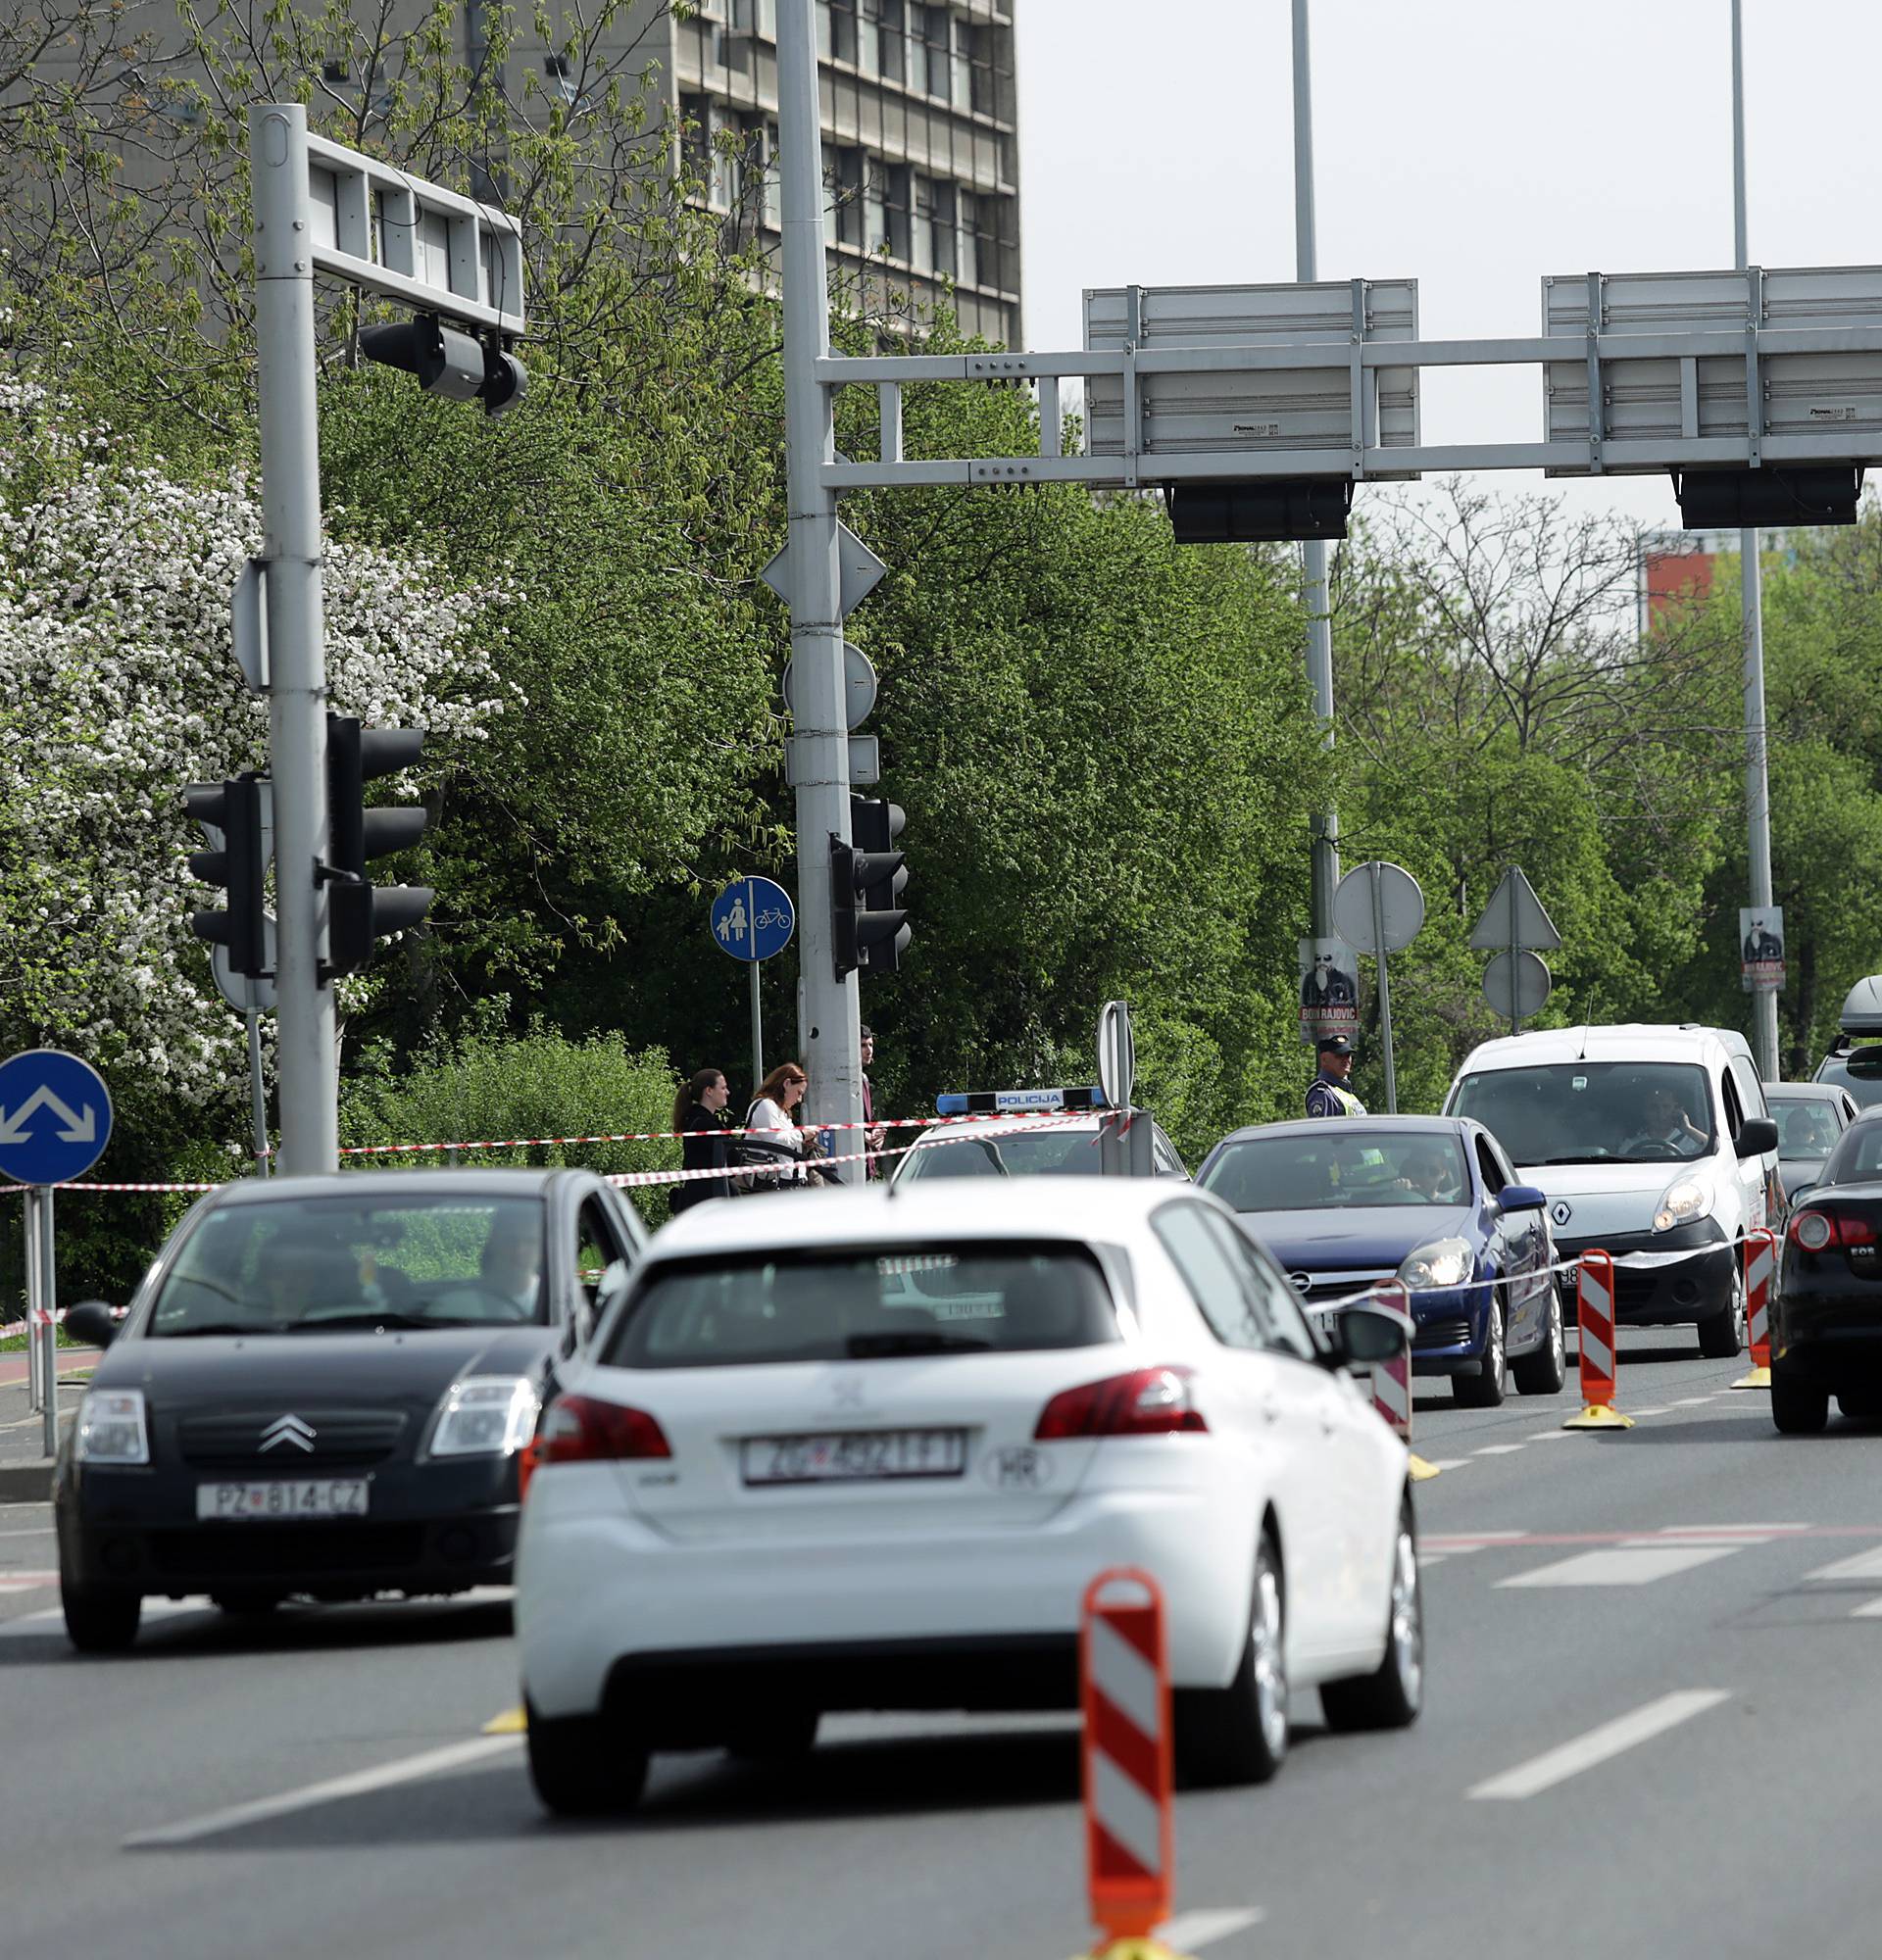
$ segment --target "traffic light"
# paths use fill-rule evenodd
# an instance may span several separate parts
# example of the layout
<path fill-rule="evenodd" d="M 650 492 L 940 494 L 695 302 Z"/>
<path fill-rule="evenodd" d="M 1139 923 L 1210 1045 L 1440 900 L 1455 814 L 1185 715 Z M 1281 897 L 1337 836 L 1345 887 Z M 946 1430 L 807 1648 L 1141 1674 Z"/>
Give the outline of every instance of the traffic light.
<path fill-rule="evenodd" d="M 882 800 L 851 797 L 851 844 L 831 835 L 833 941 L 837 977 L 863 968 L 874 973 L 896 971 L 913 935 L 901 903 L 909 878 L 904 853 L 891 847 L 906 823 L 902 808 Z"/>
<path fill-rule="evenodd" d="M 373 887 L 365 876 L 369 860 L 413 846 L 425 829 L 429 814 L 421 807 L 365 808 L 364 784 L 410 767 L 419 760 L 425 735 L 424 730 L 366 729 L 358 718 L 327 715 L 328 858 L 321 872 L 328 886 L 328 977 L 358 972 L 370 962 L 376 939 L 414 926 L 423 918 L 435 896 L 431 888 L 408 886 Z"/>
<path fill-rule="evenodd" d="M 410 322 L 364 327 L 360 332 L 360 349 L 365 358 L 416 373 L 421 390 L 455 400 L 482 400 L 487 415 L 494 416 L 510 412 L 520 400 L 526 388 L 526 371 L 517 358 L 495 343 L 483 343 L 458 328 L 445 326 L 435 315 L 420 315 Z"/>
<path fill-rule="evenodd" d="M 264 882 L 267 868 L 263 832 L 261 780 L 252 772 L 222 784 L 188 785 L 184 793 L 187 813 L 205 828 L 212 849 L 191 854 L 187 861 L 192 875 L 208 884 L 226 888 L 227 910 L 201 910 L 191 913 L 191 927 L 197 936 L 226 949 L 233 973 L 252 978 L 267 975 Z"/>

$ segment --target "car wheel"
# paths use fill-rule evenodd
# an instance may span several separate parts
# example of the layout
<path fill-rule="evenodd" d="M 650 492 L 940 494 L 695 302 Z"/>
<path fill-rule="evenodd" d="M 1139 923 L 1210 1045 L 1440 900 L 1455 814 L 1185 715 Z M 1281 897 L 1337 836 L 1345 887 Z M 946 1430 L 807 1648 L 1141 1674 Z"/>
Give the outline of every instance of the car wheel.
<path fill-rule="evenodd" d="M 134 1593 L 80 1591 L 61 1582 L 61 1601 L 69 1639 L 75 1649 L 87 1653 L 121 1653 L 128 1650 L 135 1642 L 141 1615 L 141 1595 Z"/>
<path fill-rule="evenodd" d="M 1697 1329 L 1701 1355 L 1707 1358 L 1732 1359 L 1742 1351 L 1745 1328 L 1745 1304 L 1742 1262 L 1735 1251 L 1730 1301 L 1725 1311 L 1699 1323 Z"/>
<path fill-rule="evenodd" d="M 649 1769 L 649 1750 L 631 1744 L 619 1724 L 601 1715 L 544 1720 L 525 1704 L 527 1758 L 532 1785 L 545 1807 L 561 1816 L 581 1817 L 623 1813 L 634 1808 L 644 1788 Z"/>
<path fill-rule="evenodd" d="M 801 1757 L 813 1750 L 820 1719 L 819 1710 L 786 1708 L 740 1725 L 726 1743 L 728 1753 L 737 1759 L 753 1761 L 784 1761 Z"/>
<path fill-rule="evenodd" d="M 1402 1507 L 1395 1538 L 1389 1599 L 1387 1647 L 1379 1667 L 1370 1675 L 1322 1684 L 1320 1694 L 1327 1726 L 1336 1730 L 1407 1728 L 1416 1719 L 1422 1705 L 1423 1662 L 1422 1601 L 1413 1521 L 1409 1500 Z"/>
<path fill-rule="evenodd" d="M 1836 1398 L 1839 1409 L 1846 1418 L 1864 1421 L 1882 1418 L 1882 1396 L 1875 1393 L 1863 1394 L 1838 1394 Z"/>
<path fill-rule="evenodd" d="M 1246 1642 L 1235 1677 L 1225 1690 L 1183 1690 L 1175 1697 L 1175 1748 L 1177 1764 L 1186 1785 L 1198 1788 L 1265 1783 L 1275 1775 L 1287 1753 L 1289 1724 L 1289 1693 L 1284 1650 L 1285 1593 L 1282 1569 L 1272 1537 L 1263 1529 L 1256 1559 L 1253 1599 Z"/>
<path fill-rule="evenodd" d="M 1566 1373 L 1564 1329 L 1560 1296 L 1551 1288 L 1549 1322 L 1544 1343 L 1535 1352 L 1512 1363 L 1511 1371 L 1514 1386 L 1523 1395 L 1556 1395 L 1563 1388 Z"/>
<path fill-rule="evenodd" d="M 1779 1367 L 1773 1367 L 1771 1386 L 1771 1410 L 1775 1426 L 1780 1433 L 1798 1435 L 1822 1433 L 1828 1422 L 1828 1394 Z"/>
<path fill-rule="evenodd" d="M 1489 1309 L 1483 1360 L 1477 1373 L 1453 1376 L 1453 1397 L 1459 1404 L 1469 1407 L 1494 1407 L 1502 1405 L 1505 1394 L 1506 1345 L 1503 1308 L 1500 1301 L 1493 1298 Z"/>

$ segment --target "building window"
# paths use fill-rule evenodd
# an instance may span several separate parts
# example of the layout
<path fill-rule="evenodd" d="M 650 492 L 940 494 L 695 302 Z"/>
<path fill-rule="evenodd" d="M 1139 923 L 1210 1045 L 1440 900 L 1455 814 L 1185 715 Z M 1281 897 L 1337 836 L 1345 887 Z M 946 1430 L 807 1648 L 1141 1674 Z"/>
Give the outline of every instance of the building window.
<path fill-rule="evenodd" d="M 322 79 L 329 85 L 349 85 L 351 78 L 348 65 L 344 60 L 329 59 L 322 62 Z"/>
<path fill-rule="evenodd" d="M 825 52 L 826 57 L 853 65 L 858 63 L 859 42 L 858 0 L 832 0 L 823 10 L 829 18 L 829 45 Z"/>
<path fill-rule="evenodd" d="M 879 0 L 878 41 L 880 73 L 884 80 L 906 82 L 908 72 L 906 33 L 907 25 L 907 9 L 904 0 Z"/>
<path fill-rule="evenodd" d="M 973 111 L 989 117 L 999 116 L 999 95 L 994 68 L 995 30 L 988 26 L 976 24 L 970 27 L 970 105 Z"/>
<path fill-rule="evenodd" d="M 865 160 L 862 150 L 852 147 L 838 147 L 825 171 L 825 183 L 830 202 L 826 205 L 825 236 L 827 244 L 865 250 L 866 218 Z"/>
<path fill-rule="evenodd" d="M 734 31 L 746 34 L 756 34 L 774 40 L 776 32 L 775 0 L 731 0 L 731 22 Z"/>
<path fill-rule="evenodd" d="M 963 17 L 952 14 L 949 18 L 950 48 L 949 98 L 952 108 L 966 113 L 972 106 L 971 63 L 973 30 L 970 23 Z"/>
<path fill-rule="evenodd" d="M 981 282 L 981 262 L 977 232 L 981 200 L 976 194 L 961 189 L 957 192 L 956 252 L 955 277 L 961 286 L 978 286 Z"/>
<path fill-rule="evenodd" d="M 710 209 L 730 213 L 737 205 L 739 189 L 738 158 L 715 139 L 728 126 L 723 113 L 707 96 L 681 95 L 679 105 L 682 118 L 682 162 L 688 176 L 703 193 Z"/>
<path fill-rule="evenodd" d="M 912 32 L 917 21 L 922 33 L 922 62 L 917 75 L 912 75 L 911 85 L 931 96 L 947 99 L 950 92 L 950 54 L 949 10 L 943 6 L 928 5 L 912 10 Z"/>
<path fill-rule="evenodd" d="M 769 229 L 782 231 L 781 174 L 779 161 L 779 130 L 776 122 L 766 122 L 763 132 L 764 183 L 762 206 L 764 222 Z"/>
<path fill-rule="evenodd" d="M 820 61 L 826 61 L 832 58 L 833 44 L 832 0 L 817 0 L 816 18 L 817 54 Z"/>

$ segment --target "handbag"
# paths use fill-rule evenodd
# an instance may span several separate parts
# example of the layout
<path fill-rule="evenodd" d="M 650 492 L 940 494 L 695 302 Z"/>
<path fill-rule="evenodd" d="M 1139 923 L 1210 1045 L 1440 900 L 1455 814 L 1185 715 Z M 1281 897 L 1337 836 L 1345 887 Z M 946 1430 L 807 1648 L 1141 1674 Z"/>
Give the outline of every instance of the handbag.
<path fill-rule="evenodd" d="M 763 1133 L 730 1139 L 730 1189 L 737 1197 L 795 1187 L 796 1181 L 784 1175 L 784 1167 L 797 1168 L 803 1162 L 798 1152 Z M 755 1102 L 746 1112 L 745 1128 L 750 1131 L 752 1115 L 757 1105 Z"/>

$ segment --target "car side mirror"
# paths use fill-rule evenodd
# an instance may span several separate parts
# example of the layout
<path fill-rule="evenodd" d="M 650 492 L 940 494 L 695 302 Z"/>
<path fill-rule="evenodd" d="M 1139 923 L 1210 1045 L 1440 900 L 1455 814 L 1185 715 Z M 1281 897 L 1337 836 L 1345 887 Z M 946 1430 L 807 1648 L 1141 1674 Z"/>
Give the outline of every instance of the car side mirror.
<path fill-rule="evenodd" d="M 1499 1203 L 1505 1212 L 1540 1210 L 1546 1208 L 1548 1200 L 1545 1193 L 1539 1188 L 1525 1185 L 1508 1185 L 1499 1195 Z"/>
<path fill-rule="evenodd" d="M 1356 1304 L 1331 1315 L 1326 1324 L 1331 1359 L 1336 1365 L 1369 1366 L 1398 1357 L 1411 1341 L 1412 1323 L 1409 1317 L 1383 1307 Z"/>
<path fill-rule="evenodd" d="M 1743 1122 L 1736 1143 L 1736 1152 L 1740 1160 L 1777 1151 L 1779 1143 L 1776 1124 L 1767 1118 L 1751 1118 Z"/>
<path fill-rule="evenodd" d="M 74 1305 L 66 1310 L 63 1323 L 66 1333 L 77 1342 L 103 1349 L 110 1347 L 118 1335 L 119 1325 L 113 1308 L 107 1302 L 88 1300 Z"/>

